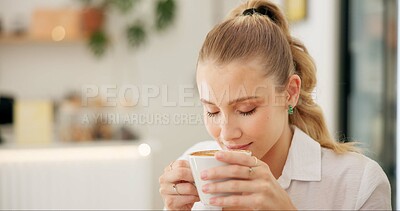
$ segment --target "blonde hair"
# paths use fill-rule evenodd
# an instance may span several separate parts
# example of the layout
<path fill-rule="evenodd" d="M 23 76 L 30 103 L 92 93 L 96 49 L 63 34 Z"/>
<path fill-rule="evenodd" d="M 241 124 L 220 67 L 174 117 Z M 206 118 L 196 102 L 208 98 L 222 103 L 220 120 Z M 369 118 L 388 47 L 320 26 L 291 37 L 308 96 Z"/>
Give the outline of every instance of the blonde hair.
<path fill-rule="evenodd" d="M 244 61 L 257 58 L 261 63 L 266 71 L 266 76 L 272 76 L 279 85 L 287 85 L 290 76 L 296 74 L 301 78 L 302 84 L 298 104 L 294 110 L 293 114 L 289 116 L 289 123 L 296 126 L 322 145 L 321 146 L 334 150 L 335 152 L 342 153 L 350 151 L 359 152 L 354 143 L 340 143 L 334 140 L 329 133 L 321 109 L 314 101 L 311 94 L 316 85 L 316 68 L 314 63 L 306 48 L 301 42 L 290 35 L 288 24 L 283 14 L 275 4 L 265 0 L 249 0 L 231 11 L 224 21 L 215 26 L 208 34 L 200 51 L 198 61 L 204 61 L 211 60 L 218 64 L 226 64 L 235 60 L 240 60 Z M 250 14 L 243 14 L 250 10 Z"/>

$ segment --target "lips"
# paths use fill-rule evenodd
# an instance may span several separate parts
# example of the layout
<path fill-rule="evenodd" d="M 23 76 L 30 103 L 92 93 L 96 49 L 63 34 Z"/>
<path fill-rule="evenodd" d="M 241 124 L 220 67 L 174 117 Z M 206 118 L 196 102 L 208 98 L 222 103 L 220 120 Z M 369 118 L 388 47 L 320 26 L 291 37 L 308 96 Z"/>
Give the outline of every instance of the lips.
<path fill-rule="evenodd" d="M 228 150 L 245 150 L 254 142 L 251 142 L 251 143 L 243 145 L 237 145 L 233 146 L 233 145 L 231 146 L 225 145 Z"/>

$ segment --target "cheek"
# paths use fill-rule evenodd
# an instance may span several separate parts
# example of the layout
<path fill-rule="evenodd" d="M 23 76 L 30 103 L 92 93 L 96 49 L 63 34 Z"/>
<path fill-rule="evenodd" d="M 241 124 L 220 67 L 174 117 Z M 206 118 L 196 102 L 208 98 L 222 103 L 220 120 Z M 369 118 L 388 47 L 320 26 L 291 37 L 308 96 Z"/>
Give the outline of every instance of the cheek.
<path fill-rule="evenodd" d="M 275 109 L 271 109 L 265 108 L 251 118 L 247 120 L 245 124 L 243 124 L 244 130 L 247 135 L 253 138 L 259 142 L 268 142 L 273 143 L 279 138 L 280 134 L 279 134 L 283 127 L 284 123 L 284 117 L 280 112 Z"/>
<path fill-rule="evenodd" d="M 212 119 L 207 117 L 206 115 L 204 118 L 205 125 L 208 132 L 216 141 L 220 134 L 220 129 L 218 124 L 214 123 Z"/>
<path fill-rule="evenodd" d="M 267 132 L 266 130 L 272 125 L 271 122 L 270 116 L 265 112 L 259 112 L 259 113 L 255 115 L 251 118 L 247 119 L 244 121 L 243 128 L 244 133 L 248 136 L 252 137 L 257 140 L 263 137 Z"/>

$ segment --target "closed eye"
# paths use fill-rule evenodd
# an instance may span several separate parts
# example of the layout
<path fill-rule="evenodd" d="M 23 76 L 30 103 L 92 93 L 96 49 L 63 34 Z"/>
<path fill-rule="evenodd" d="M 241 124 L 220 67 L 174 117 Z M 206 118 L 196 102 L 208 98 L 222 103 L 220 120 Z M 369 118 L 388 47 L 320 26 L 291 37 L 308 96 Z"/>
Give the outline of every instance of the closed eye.
<path fill-rule="evenodd" d="M 218 115 L 219 111 L 217 112 L 212 112 L 214 113 L 210 112 L 207 111 L 207 116 L 210 117 L 216 117 L 214 116 Z"/>
<path fill-rule="evenodd" d="M 253 109 L 249 111 L 245 112 L 243 112 L 239 111 L 239 114 L 243 116 L 249 116 L 255 113 L 256 109 L 256 108 Z"/>

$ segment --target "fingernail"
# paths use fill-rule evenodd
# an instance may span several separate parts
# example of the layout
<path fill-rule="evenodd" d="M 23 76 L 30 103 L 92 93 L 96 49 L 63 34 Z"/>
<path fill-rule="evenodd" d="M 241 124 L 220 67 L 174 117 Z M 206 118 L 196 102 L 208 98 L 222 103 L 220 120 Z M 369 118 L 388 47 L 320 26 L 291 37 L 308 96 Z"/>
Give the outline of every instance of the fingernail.
<path fill-rule="evenodd" d="M 215 204 L 216 203 L 216 199 L 214 198 L 210 198 L 209 203 L 211 204 Z"/>
<path fill-rule="evenodd" d="M 209 189 L 209 186 L 208 185 L 204 185 L 202 188 L 202 191 L 205 193 L 207 193 Z"/>
<path fill-rule="evenodd" d="M 202 171 L 201 174 L 201 178 L 202 180 L 206 180 L 207 178 L 207 171 Z"/>

